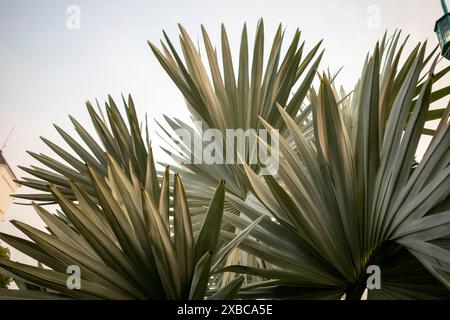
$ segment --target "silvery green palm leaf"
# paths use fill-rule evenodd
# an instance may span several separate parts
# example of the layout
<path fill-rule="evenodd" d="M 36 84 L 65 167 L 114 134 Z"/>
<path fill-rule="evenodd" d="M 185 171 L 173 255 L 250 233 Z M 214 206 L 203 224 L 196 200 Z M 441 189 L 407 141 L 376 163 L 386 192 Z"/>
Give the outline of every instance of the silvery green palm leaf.
<path fill-rule="evenodd" d="M 448 89 L 444 89 L 445 95 L 436 95 L 432 87 L 442 73 L 434 73 L 436 61 L 425 55 L 425 44 L 416 47 L 401 68 L 397 68 L 399 54 L 385 49 L 385 45 L 377 45 L 373 54 L 368 57 L 362 76 L 352 95 L 344 105 L 339 103 L 328 76 L 322 75 L 319 93 L 310 92 L 314 137 L 310 140 L 306 139 L 294 118 L 280 106 L 279 111 L 288 129 L 294 149 L 285 137 L 280 137 L 280 162 L 278 175 L 259 177 L 249 166 L 245 168 L 254 194 L 265 207 L 263 211 L 229 193 L 228 200 L 247 218 L 226 214 L 226 221 L 242 228 L 258 217 L 263 219 L 250 238 L 243 241 L 239 247 L 270 264 L 270 268 L 256 268 L 240 265 L 226 267 L 223 271 L 256 275 L 269 280 L 246 285 L 240 292 L 242 297 L 278 298 L 333 298 L 360 299 L 370 281 L 373 268 L 379 268 L 380 286 L 368 291 L 368 299 L 429 299 L 450 298 L 450 209 L 449 205 L 450 181 L 450 132 L 449 127 L 450 103 L 439 112 L 440 124 L 432 131 L 433 137 L 419 162 L 415 160 L 420 138 L 424 131 L 430 105 L 440 97 L 448 99 Z M 275 129 L 269 122 L 262 120 L 263 125 L 270 130 Z M 231 238 L 233 234 L 223 231 L 224 238 Z M 383 70 L 381 60 L 387 66 Z"/>
<path fill-rule="evenodd" d="M 69 146 L 75 151 L 75 155 L 43 138 L 45 143 L 68 164 L 62 163 L 48 156 L 31 154 L 53 171 L 37 168 L 24 169 L 39 179 L 23 178 L 22 185 L 46 192 L 42 194 L 25 194 L 16 196 L 34 201 L 33 206 L 46 225 L 46 232 L 19 221 L 11 222 L 31 240 L 0 233 L 0 238 L 22 252 L 38 261 L 41 267 L 35 267 L 5 260 L 0 261 L 0 271 L 14 278 L 21 291 L 2 291 L 2 298 L 26 298 L 47 299 L 55 298 L 102 299 L 202 299 L 209 295 L 209 281 L 226 258 L 251 231 L 258 222 L 242 231 L 230 242 L 219 241 L 224 204 L 225 181 L 211 192 L 205 215 L 191 218 L 190 208 L 179 175 L 175 175 L 174 182 L 170 184 L 170 175 L 168 166 L 158 180 L 153 158 L 148 136 L 145 143 L 141 136 L 141 129 L 130 97 L 127 104 L 124 100 L 128 121 L 128 126 L 111 98 L 106 106 L 109 123 L 87 103 L 88 109 L 102 146 L 74 119 L 70 118 L 88 150 L 58 126 L 57 129 Z M 212 298 L 231 298 L 243 282 L 243 277 L 238 277 L 221 290 L 214 290 Z M 71 290 L 66 283 L 69 276 L 66 272 L 69 266 L 77 266 L 81 273 L 81 289 Z M 61 208 L 53 215 L 37 202 L 54 203 Z"/>
<path fill-rule="evenodd" d="M 222 246 L 219 242 L 225 191 L 225 182 L 220 183 L 207 209 L 207 213 L 196 233 L 194 229 L 180 176 L 175 175 L 173 187 L 173 213 L 169 212 L 169 169 L 167 168 L 161 183 L 159 199 L 153 198 L 151 190 L 142 184 L 133 170 L 129 179 L 127 168 L 122 167 L 113 157 L 107 154 L 107 176 L 104 180 L 88 164 L 86 168 L 89 175 L 90 184 L 96 195 L 95 199 L 78 183 L 69 181 L 75 199 L 69 199 L 58 187 L 51 185 L 49 190 L 62 211 L 64 219 L 49 212 L 39 205 L 32 204 L 47 227 L 47 233 L 20 221 L 11 222 L 31 240 L 2 233 L 0 238 L 12 246 L 43 264 L 45 269 L 7 260 L 0 260 L 0 269 L 19 281 L 30 285 L 37 286 L 44 290 L 4 290 L 0 293 L 2 298 L 33 298 L 37 299 L 64 298 L 87 299 L 203 299 L 208 296 L 208 281 L 228 255 L 255 227 L 259 220 L 245 228 L 231 241 Z M 220 290 L 214 292 L 211 298 L 231 299 L 243 282 L 243 278 L 239 277 Z M 79 285 L 74 287 L 69 286 L 71 273 L 65 273 L 74 267 L 79 269 Z"/>
<path fill-rule="evenodd" d="M 161 51 L 154 44 L 149 43 L 158 60 L 184 96 L 193 120 L 201 123 L 202 129 L 218 129 L 223 133 L 228 129 L 256 130 L 263 128 L 258 120 L 260 116 L 284 135 L 290 134 L 275 107 L 277 103 L 284 105 L 287 113 L 294 118 L 307 139 L 313 138 L 312 105 L 308 93 L 311 88 L 323 53 L 318 54 L 320 42 L 304 55 L 305 44 L 300 42 L 300 33 L 298 29 L 283 56 L 282 51 L 284 32 L 280 26 L 275 35 L 267 61 L 264 64 L 264 27 L 262 19 L 257 26 L 251 62 L 249 57 L 247 28 L 245 24 L 242 32 L 238 61 L 234 67 L 227 33 L 223 25 L 221 31 L 221 57 L 217 52 L 203 26 L 202 31 L 206 59 L 202 59 L 200 49 L 196 47 L 185 29 L 180 25 L 180 42 L 182 54 L 178 53 L 174 45 L 164 32 L 165 42 L 161 44 Z M 163 132 L 163 138 L 168 144 L 162 148 L 178 162 L 177 171 L 190 182 L 187 191 L 199 208 L 196 212 L 202 212 L 201 208 L 204 202 L 203 191 L 211 192 L 211 188 L 221 179 L 227 180 L 227 192 L 243 199 L 247 198 L 249 185 L 241 166 L 232 164 L 213 164 L 195 163 L 194 159 L 199 157 L 191 143 L 186 145 L 177 131 L 186 130 L 202 142 L 202 136 L 198 128 L 177 119 L 165 116 L 168 125 L 160 125 Z M 380 88 L 380 108 L 387 111 L 382 114 L 388 114 L 395 97 L 398 95 L 400 86 L 412 65 L 413 58 L 417 51 L 413 51 L 404 64 L 399 66 L 400 57 L 406 42 L 400 43 L 400 31 L 389 38 L 385 35 L 380 45 L 380 54 L 385 56 L 384 65 L 381 71 Z M 431 93 L 432 101 L 437 100 L 447 95 L 450 90 L 448 86 Z M 258 174 L 259 166 L 248 161 L 252 151 L 247 148 L 241 158 Z M 339 106 L 348 103 L 350 96 L 342 88 L 337 94 Z M 427 120 L 439 119 L 445 109 L 441 107 L 428 113 Z M 448 66 L 437 73 L 434 80 L 437 81 L 446 75 L 450 69 Z M 416 91 L 419 91 L 424 82 L 423 78 L 418 81 Z M 424 60 L 428 63 L 436 51 L 437 47 Z M 424 128 L 423 133 L 432 135 L 434 131 Z M 329 77 L 333 85 L 337 74 Z M 210 141 L 204 141 L 203 146 L 209 145 Z"/>
<path fill-rule="evenodd" d="M 286 52 L 282 54 L 282 46 L 284 38 L 284 31 L 280 25 L 271 44 L 270 52 L 265 63 L 264 46 L 265 41 L 263 20 L 259 20 L 250 59 L 247 29 L 245 24 L 241 36 L 238 61 L 234 64 L 226 30 L 222 25 L 221 34 L 221 52 L 220 57 L 203 26 L 202 31 L 206 59 L 202 59 L 199 51 L 184 28 L 180 26 L 181 55 L 164 32 L 165 42 L 161 44 L 161 50 L 149 42 L 152 50 L 164 69 L 180 90 L 184 97 L 193 120 L 201 122 L 203 129 L 217 129 L 225 135 L 227 129 L 257 130 L 262 128 L 258 119 L 260 115 L 275 127 L 285 131 L 285 125 L 275 107 L 277 102 L 287 106 L 287 112 L 294 117 L 305 110 L 304 101 L 308 91 L 316 75 L 316 70 L 323 54 L 319 52 L 320 42 L 309 51 L 305 50 L 305 44 L 300 42 L 300 30 L 295 32 L 293 38 L 286 48 Z M 167 126 L 161 125 L 164 135 L 169 145 L 176 140 L 174 148 L 163 147 L 179 164 L 177 170 L 188 183 L 187 193 L 195 199 L 200 211 L 204 204 L 203 191 L 209 190 L 222 179 L 227 180 L 227 191 L 245 200 L 248 193 L 248 182 L 241 165 L 229 164 L 218 164 L 192 163 L 193 157 L 197 156 L 192 145 L 187 145 L 183 151 L 176 147 L 183 143 L 175 131 L 182 128 L 203 139 L 198 129 L 179 120 L 166 117 Z M 249 162 L 252 150 L 247 146 L 239 156 L 258 173 L 258 164 Z M 305 115 L 311 111 L 306 109 Z"/>

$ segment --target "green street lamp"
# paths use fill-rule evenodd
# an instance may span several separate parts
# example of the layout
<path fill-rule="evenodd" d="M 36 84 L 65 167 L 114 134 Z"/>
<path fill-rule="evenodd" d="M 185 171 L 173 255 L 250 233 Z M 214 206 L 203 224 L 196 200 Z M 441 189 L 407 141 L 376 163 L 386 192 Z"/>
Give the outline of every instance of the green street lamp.
<path fill-rule="evenodd" d="M 435 27 L 435 31 L 438 37 L 442 52 L 442 55 L 450 61 L 450 14 L 447 7 L 445 0 L 441 0 L 441 4 L 444 12 L 444 15 L 440 19 L 436 21 Z"/>

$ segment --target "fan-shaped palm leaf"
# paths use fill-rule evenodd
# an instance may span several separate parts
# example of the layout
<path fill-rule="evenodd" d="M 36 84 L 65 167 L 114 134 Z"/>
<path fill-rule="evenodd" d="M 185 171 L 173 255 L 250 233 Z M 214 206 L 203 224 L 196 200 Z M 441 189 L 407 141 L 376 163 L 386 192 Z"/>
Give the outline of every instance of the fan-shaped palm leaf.
<path fill-rule="evenodd" d="M 22 281 L 45 288 L 45 292 L 39 291 L 34 296 L 29 290 L 23 295 L 40 299 L 48 296 L 86 299 L 202 299 L 206 296 L 211 273 L 226 257 L 229 252 L 246 237 L 258 221 L 247 228 L 232 241 L 218 249 L 225 188 L 223 181 L 219 186 L 208 208 L 206 216 L 198 233 L 194 234 L 191 219 L 184 192 L 179 176 L 174 178 L 173 220 L 169 216 L 169 169 L 163 179 L 159 203 L 153 199 L 149 190 L 142 186 L 134 173 L 132 179 L 128 179 L 125 171 L 113 158 L 108 156 L 108 176 L 106 182 L 98 176 L 94 169 L 87 167 L 92 186 L 95 190 L 99 204 L 95 203 L 86 191 L 76 183 L 70 181 L 70 186 L 74 193 L 77 202 L 70 201 L 55 185 L 49 188 L 64 214 L 63 219 L 50 213 L 39 205 L 33 205 L 48 228 L 49 234 L 19 221 L 13 221 L 14 225 L 32 240 L 31 241 L 5 234 L 0 234 L 1 239 L 48 267 L 40 268 L 0 259 L 0 266 L 14 277 Z M 67 268 L 74 265 L 80 268 L 81 279 L 80 288 L 71 289 L 66 285 L 68 277 Z M 215 293 L 213 297 L 232 298 L 242 283 L 243 278 L 238 278 L 220 291 Z M 2 291 L 3 297 L 21 297 L 16 291 Z"/>
<path fill-rule="evenodd" d="M 278 129 L 284 130 L 284 125 L 275 107 L 276 101 L 287 106 L 287 112 L 294 117 L 305 108 L 303 103 L 315 75 L 323 53 L 318 54 L 321 41 L 305 54 L 305 44 L 300 42 L 300 30 L 296 31 L 286 53 L 282 56 L 282 47 L 284 32 L 280 25 L 275 35 L 267 62 L 264 67 L 264 25 L 261 19 L 257 27 L 252 57 L 249 59 L 247 27 L 243 28 L 240 46 L 238 68 L 234 68 L 231 50 L 226 29 L 222 25 L 221 34 L 221 66 L 219 66 L 219 58 L 206 30 L 202 25 L 202 34 L 209 68 L 203 64 L 200 54 L 185 29 L 180 25 L 180 40 L 184 61 L 164 32 L 166 44 L 162 43 L 162 52 L 154 44 L 149 43 L 158 60 L 184 96 L 193 120 L 202 122 L 203 129 L 219 129 L 225 137 L 226 129 L 261 129 L 257 116 L 261 116 Z M 179 120 L 165 117 L 170 129 L 162 128 L 169 144 L 176 140 L 176 146 L 164 149 L 178 161 L 180 166 L 177 170 L 189 184 L 187 191 L 192 198 L 196 199 L 199 207 L 205 204 L 201 191 L 215 185 L 222 179 L 227 180 L 227 191 L 243 199 L 247 196 L 248 184 L 242 166 L 230 164 L 215 164 L 193 163 L 192 158 L 197 155 L 192 145 L 185 145 L 181 151 L 177 146 L 182 145 L 181 137 L 171 132 L 180 129 L 188 130 L 201 141 L 198 130 Z M 251 151 L 247 144 L 244 154 L 239 155 L 248 163 Z M 258 171 L 258 165 L 250 164 L 253 170 Z"/>
<path fill-rule="evenodd" d="M 220 183 L 207 208 L 206 215 L 191 219 L 187 199 L 179 176 L 175 175 L 173 187 L 169 181 L 169 167 L 163 174 L 160 185 L 157 178 L 151 148 L 148 152 L 140 135 L 137 118 L 130 98 L 127 108 L 130 130 L 126 125 L 112 99 L 107 107 L 111 128 L 107 128 L 105 123 L 88 102 L 88 110 L 107 152 L 100 148 L 89 134 L 72 118 L 77 130 L 95 156 L 88 152 L 60 128 L 58 130 L 66 141 L 87 164 L 76 158 L 56 145 L 44 139 L 49 146 L 74 168 L 69 167 L 43 155 L 33 155 L 56 172 L 52 172 L 36 168 L 26 170 L 44 181 L 27 179 L 21 181 L 24 185 L 50 193 L 41 195 L 18 195 L 22 198 L 55 202 L 62 210 L 56 215 L 50 213 L 40 205 L 32 203 L 38 214 L 47 226 L 48 233 L 18 221 L 12 223 L 32 241 L 1 233 L 0 238 L 45 266 L 41 268 L 4 260 L 0 261 L 1 268 L 19 282 L 24 283 L 23 289 L 39 289 L 24 292 L 24 296 L 38 298 L 65 297 L 85 299 L 202 299 L 206 296 L 211 273 L 250 232 L 257 222 L 242 231 L 233 241 L 219 244 L 219 238 L 224 204 L 225 182 Z M 81 273 L 81 288 L 73 290 L 66 286 L 67 277 L 66 270 L 71 265 L 79 266 Z M 231 298 L 241 285 L 244 278 L 239 277 L 225 288 L 213 294 L 214 298 Z M 2 297 L 9 298 L 19 297 L 18 292 L 2 291 Z"/>
<path fill-rule="evenodd" d="M 312 141 L 307 140 L 294 119 L 280 106 L 279 111 L 288 129 L 295 148 L 283 137 L 280 142 L 280 163 L 278 177 L 266 176 L 260 178 L 246 165 L 246 171 L 251 182 L 253 192 L 267 210 L 258 210 L 234 195 L 228 196 L 230 202 L 250 219 L 265 217 L 253 234 L 254 238 L 243 241 L 240 248 L 271 264 L 272 268 L 262 269 L 240 266 L 226 267 L 226 271 L 251 274 L 274 280 L 252 284 L 242 289 L 241 296 L 252 297 L 307 298 L 339 298 L 345 293 L 347 299 L 359 299 L 366 287 L 368 265 L 378 265 L 381 269 L 381 290 L 369 290 L 369 298 L 450 298 L 450 256 L 449 247 L 450 223 L 449 200 L 450 180 L 449 123 L 450 103 L 441 114 L 440 123 L 421 161 L 414 167 L 414 159 L 430 105 L 436 98 L 431 86 L 441 74 L 434 74 L 434 62 L 422 83 L 419 77 L 429 59 L 425 57 L 425 45 L 416 47 L 400 70 L 396 72 L 399 56 L 388 50 L 385 72 L 380 71 L 382 51 L 386 48 L 377 45 L 373 54 L 367 61 L 361 78 L 349 103 L 339 106 L 328 77 L 323 75 L 318 95 L 311 91 L 314 137 Z M 227 215 L 227 221 L 244 228 L 249 223 L 241 217 Z M 261 121 L 270 130 L 275 130 L 267 121 Z M 232 234 L 223 231 L 225 237 L 231 238 Z"/>

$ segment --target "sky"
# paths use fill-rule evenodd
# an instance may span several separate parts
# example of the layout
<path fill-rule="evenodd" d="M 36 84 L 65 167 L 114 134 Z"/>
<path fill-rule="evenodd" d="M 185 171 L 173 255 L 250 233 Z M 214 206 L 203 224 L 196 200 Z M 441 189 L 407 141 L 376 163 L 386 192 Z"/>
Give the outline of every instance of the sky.
<path fill-rule="evenodd" d="M 244 22 L 248 25 L 250 39 L 254 36 L 256 24 L 259 18 L 264 18 L 267 39 L 271 39 L 279 23 L 284 25 L 288 38 L 299 27 L 308 49 L 324 38 L 325 55 L 320 68 L 336 71 L 343 66 L 337 82 L 350 90 L 359 76 L 364 58 L 386 31 L 391 32 L 401 28 L 405 34 L 410 34 L 410 45 L 428 39 L 431 48 L 438 44 L 433 30 L 435 21 L 443 14 L 438 0 L 266 0 L 193 0 L 189 1 L 99 0 L 70 1 L 60 0 L 0 0 L 0 144 L 14 125 L 14 130 L 3 152 L 17 176 L 24 175 L 16 166 L 36 164 L 25 150 L 52 154 L 38 137 L 42 136 L 63 145 L 52 124 L 56 123 L 70 132 L 74 132 L 68 118 L 69 113 L 90 128 L 84 101 L 98 98 L 101 102 L 110 94 L 119 101 L 121 93 L 132 95 L 139 115 L 148 114 L 149 119 L 161 119 L 163 113 L 184 119 L 188 116 L 182 96 L 156 60 L 147 44 L 147 40 L 158 44 L 163 28 L 175 42 L 178 36 L 177 23 L 181 23 L 190 33 L 194 40 L 200 39 L 200 25 L 205 24 L 213 43 L 218 43 L 221 23 L 225 24 L 234 54 L 237 54 L 240 33 Z M 0 232 L 19 234 L 7 220 L 17 219 L 39 227 L 44 226 L 30 207 L 11 205 L 4 223 L 0 223 Z M 12 249 L 12 260 L 27 261 L 26 257 Z M 158 144 L 155 133 L 153 143 Z"/>

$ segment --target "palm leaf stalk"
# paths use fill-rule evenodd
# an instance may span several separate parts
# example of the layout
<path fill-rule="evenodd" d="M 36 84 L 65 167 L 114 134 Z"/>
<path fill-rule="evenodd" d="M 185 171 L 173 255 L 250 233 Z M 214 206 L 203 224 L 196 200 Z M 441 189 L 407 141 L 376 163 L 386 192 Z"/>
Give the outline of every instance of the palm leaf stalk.
<path fill-rule="evenodd" d="M 229 201 L 244 215 L 251 219 L 264 217 L 251 239 L 244 239 L 239 248 L 269 263 L 272 267 L 263 269 L 240 265 L 225 267 L 223 271 L 256 275 L 270 280 L 245 285 L 240 292 L 241 297 L 314 299 L 333 298 L 360 299 L 367 286 L 368 266 L 377 265 L 381 271 L 381 288 L 368 291 L 368 299 L 441 299 L 450 297 L 450 213 L 449 209 L 450 177 L 449 125 L 450 103 L 440 113 L 440 122 L 421 160 L 414 166 L 419 141 L 428 116 L 430 104 L 437 99 L 432 87 L 442 73 L 434 73 L 436 60 L 425 70 L 426 64 L 431 60 L 425 54 L 426 43 L 414 49 L 402 68 L 398 69 L 399 53 L 388 51 L 384 72 L 382 68 L 383 45 L 378 45 L 365 64 L 361 79 L 347 103 L 339 105 L 328 76 L 322 75 L 319 92 L 310 91 L 313 114 L 314 140 L 307 140 L 293 117 L 279 105 L 279 111 L 295 145 L 293 149 L 286 138 L 280 138 L 280 169 L 277 177 L 268 176 L 260 177 L 247 165 L 245 169 L 252 186 L 252 191 L 265 208 L 257 209 L 232 194 L 227 195 Z M 242 228 L 249 224 L 249 220 L 228 213 L 226 221 Z M 266 121 L 260 120 L 269 131 L 275 128 Z M 225 238 L 231 238 L 232 234 L 222 230 Z M 442 97 L 448 97 L 448 89 Z"/>

